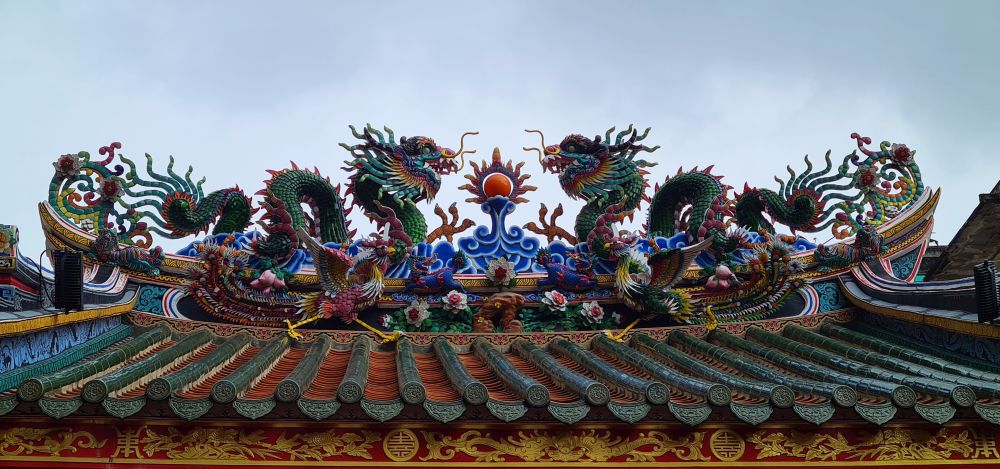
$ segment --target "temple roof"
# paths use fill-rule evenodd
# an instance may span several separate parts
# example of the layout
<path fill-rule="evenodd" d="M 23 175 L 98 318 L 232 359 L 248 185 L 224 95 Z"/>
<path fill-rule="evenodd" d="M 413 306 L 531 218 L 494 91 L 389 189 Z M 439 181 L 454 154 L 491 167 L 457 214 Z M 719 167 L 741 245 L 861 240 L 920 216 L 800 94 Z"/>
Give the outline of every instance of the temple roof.
<path fill-rule="evenodd" d="M 916 416 L 939 425 L 959 415 L 1000 423 L 1000 365 L 950 351 L 892 330 L 891 320 L 852 308 L 820 317 L 773 320 L 707 331 L 702 326 L 637 330 L 621 342 L 603 333 L 444 336 L 424 335 L 405 337 L 392 344 L 378 344 L 366 334 L 316 334 L 313 341 L 298 343 L 281 334 L 264 340 L 247 331 L 216 325 L 195 328 L 138 313 L 104 333 L 41 361 L 0 374 L 2 408 L 17 415 L 41 412 L 57 419 L 69 415 L 162 416 L 173 414 L 186 419 L 228 417 L 334 420 L 422 420 L 446 422 L 458 419 L 594 422 L 678 420 L 693 426 L 707 420 L 739 420 L 755 425 L 772 418 L 798 418 L 818 424 L 833 418 L 858 418 L 882 425 L 895 417 Z"/>
<path fill-rule="evenodd" d="M 38 205 L 48 247 L 83 252 L 82 311 L 59 313 L 46 309 L 46 283 L 57 275 L 17 252 L 17 227 L 0 225 L 0 308 L 18 311 L 0 323 L 0 415 L 154 419 L 370 422 L 617 424 L 795 421 L 818 425 L 831 420 L 884 424 L 893 420 L 942 424 L 955 419 L 1000 423 L 1000 327 L 976 323 L 977 295 L 972 279 L 913 283 L 925 252 L 941 192 L 924 186 L 910 148 L 887 141 L 870 150 L 871 139 L 852 134 L 858 149 L 845 156 L 835 174 L 830 156 L 817 172 L 809 160 L 775 191 L 747 186 L 737 193 L 709 169 L 680 171 L 647 193 L 646 162 L 634 156 L 657 149 L 638 143 L 648 135 L 631 128 L 602 140 L 570 135 L 559 145 L 536 148 L 542 168 L 558 174 L 568 195 L 589 194 L 571 233 L 557 225 L 563 207 L 539 207 L 539 225 L 508 226 L 506 218 L 534 187 L 524 184 L 530 175 L 495 151 L 492 162 L 472 163 L 465 187 L 491 222 L 452 240 L 475 223 L 460 223 L 457 208 L 435 210 L 443 225 L 431 232 L 415 204 L 441 185 L 441 177 L 465 167 L 453 160 L 463 153 L 439 147 L 426 137 L 400 138 L 368 126 L 347 149 L 355 158 L 345 193 L 315 169 L 272 170 L 256 203 L 238 187 L 206 193 L 188 176 L 156 173 L 147 157 L 148 178 L 140 177 L 132 161 L 106 147 L 101 162 L 85 153 L 60 156 L 48 199 Z M 365 211 L 379 233 L 357 238 L 344 219 L 346 194 Z M 195 235 L 210 228 L 212 234 L 171 255 L 153 244 L 152 233 L 172 239 Z M 650 205 L 642 234 L 622 228 L 644 200 Z M 817 245 L 797 233 L 815 233 L 829 228 L 838 242 Z M 578 188 L 571 174 L 593 170 L 602 176 Z M 101 200 L 100 206 L 77 206 L 77 191 L 88 192 L 83 201 Z M 125 194 L 157 212 L 135 212 Z M 261 209 L 257 222 L 266 233 L 243 231 Z M 200 206 L 198 219 L 181 216 L 193 206 Z M 776 232 L 773 222 L 785 223 L 793 234 Z M 834 198 L 852 203 L 825 207 Z"/>

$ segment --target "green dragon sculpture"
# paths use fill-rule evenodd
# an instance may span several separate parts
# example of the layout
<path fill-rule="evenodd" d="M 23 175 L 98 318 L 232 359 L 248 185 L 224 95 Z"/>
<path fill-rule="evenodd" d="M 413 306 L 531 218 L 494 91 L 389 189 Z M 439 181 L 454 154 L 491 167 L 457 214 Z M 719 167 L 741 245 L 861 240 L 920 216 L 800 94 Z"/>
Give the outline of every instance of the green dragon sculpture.
<path fill-rule="evenodd" d="M 576 134 L 565 137 L 559 145 L 545 146 L 543 134 L 535 129 L 527 131 L 542 135 L 542 148 L 525 148 L 538 152 L 543 169 L 557 174 L 564 191 L 572 197 L 587 200 L 576 220 L 575 229 L 577 239 L 585 241 L 597 226 L 597 220 L 606 214 L 610 207 L 618 207 L 615 212 L 631 218 L 644 200 L 651 203 L 646 226 L 648 235 L 668 237 L 679 231 L 686 231 L 691 242 L 711 238 L 716 249 L 729 250 L 735 248 L 734 240 L 726 236 L 724 219 L 730 214 L 731 205 L 727 198 L 730 187 L 721 182 L 722 177 L 711 174 L 712 167 L 701 170 L 695 169 L 685 172 L 679 169 L 677 175 L 656 186 L 652 198 L 644 194 L 648 184 L 645 175 L 649 173 L 644 169 L 656 164 L 635 157 L 640 152 L 653 152 L 660 146 L 648 147 L 639 143 L 649 135 L 649 127 L 641 135 L 631 124 L 626 130 L 617 133 L 613 144 L 610 137 L 616 128 L 608 129 L 603 138 L 599 135 L 592 139 Z M 596 253 L 600 255 L 601 246 L 596 246 Z"/>
<path fill-rule="evenodd" d="M 637 144 L 648 136 L 649 128 L 640 135 L 631 125 L 611 139 L 614 127 L 592 139 L 576 134 L 565 137 L 559 145 L 545 146 L 543 134 L 535 129 L 526 131 L 542 135 L 542 148 L 524 148 L 537 151 L 543 169 L 557 174 L 562 188 L 571 197 L 584 199 L 587 203 L 576 219 L 576 236 L 582 241 L 594 229 L 596 220 L 611 206 L 621 205 L 621 212 L 630 217 L 644 199 L 650 202 L 646 227 L 648 235 L 669 237 L 680 231 L 686 232 L 690 243 L 712 238 L 714 251 L 723 253 L 739 247 L 738 236 L 727 234 L 727 229 L 734 224 L 753 232 L 775 233 L 773 222 L 783 223 L 794 232 L 817 232 L 830 227 L 836 237 L 842 239 L 857 233 L 861 228 L 857 214 L 873 226 L 881 225 L 922 195 L 924 188 L 913 151 L 904 145 L 882 142 L 878 152 L 865 148 L 872 140 L 854 133 L 850 136 L 857 141 L 858 149 L 846 156 L 835 172 L 828 151 L 825 169 L 815 172 L 807 155 L 805 172 L 797 173 L 789 167 L 789 181 L 775 178 L 780 185 L 778 190 L 752 188 L 748 185 L 733 199 L 729 197 L 730 186 L 721 183 L 721 177 L 712 174 L 711 169 L 682 171 L 654 188 L 651 199 L 645 195 L 647 168 L 655 164 L 634 157 L 640 152 L 652 152 L 658 148 Z"/>
<path fill-rule="evenodd" d="M 630 125 L 626 130 L 616 133 L 614 144 L 610 143 L 614 127 L 605 132 L 604 140 L 599 134 L 593 139 L 577 134 L 567 136 L 558 145 L 546 146 L 543 132 L 536 130 L 525 131 L 540 134 L 542 148 L 524 148 L 537 151 L 543 170 L 557 174 L 562 188 L 573 199 L 583 199 L 586 203 L 576 218 L 575 233 L 578 240 L 585 240 L 597 225 L 598 218 L 606 214 L 608 207 L 619 206 L 620 213 L 631 217 L 642 201 L 650 201 L 644 192 L 648 184 L 644 175 L 649 173 L 643 169 L 656 164 L 635 157 L 641 152 L 652 152 L 660 147 L 648 147 L 639 143 L 647 137 L 649 128 L 641 135 Z"/>
<path fill-rule="evenodd" d="M 384 216 L 388 215 L 381 207 L 391 209 L 403 224 L 406 233 L 415 242 L 421 242 L 427 238 L 427 224 L 423 215 L 416 206 L 416 202 L 433 199 L 441 185 L 441 176 L 460 171 L 464 165 L 463 154 L 473 154 L 476 150 L 464 151 L 464 138 L 469 135 L 477 135 L 479 132 L 465 132 L 461 137 L 458 152 L 438 146 L 433 139 L 421 136 L 401 137 L 397 144 L 393 131 L 387 127 L 383 128 L 385 134 L 368 124 L 360 134 L 352 125 L 350 128 L 354 136 L 364 142 L 355 145 L 341 144 L 355 158 L 345 162 L 347 171 L 353 171 L 346 193 L 353 194 L 354 203 L 366 212 Z M 461 164 L 455 162 L 455 158 L 460 158 Z"/>
<path fill-rule="evenodd" d="M 115 151 L 122 147 L 118 141 L 99 149 L 99 154 L 107 156 L 104 160 L 94 161 L 88 152 L 62 155 L 53 164 L 55 171 L 49 190 L 48 201 L 62 217 L 96 234 L 102 229 L 114 229 L 120 242 L 145 247 L 151 246 L 153 234 L 175 239 L 198 233 L 214 224 L 213 233 L 239 232 L 246 228 L 255 212 L 248 197 L 237 187 L 218 190 L 205 195 L 202 187 L 204 179 L 197 182 L 192 181 L 190 167 L 183 177 L 173 172 L 174 158 L 170 158 L 165 176 L 152 169 L 152 157 L 146 153 L 148 179 L 140 176 L 133 161 L 119 154 L 119 162 L 115 161 Z"/>
<path fill-rule="evenodd" d="M 238 186 L 205 194 L 202 188 L 204 180 L 191 181 L 192 168 L 183 177 L 174 172 L 174 158 L 170 158 L 166 176 L 153 171 L 152 157 L 147 154 L 146 176 L 140 176 L 133 161 L 115 152 L 122 144 L 115 142 L 99 151 L 106 159 L 95 162 L 87 152 L 64 155 L 54 162 L 55 171 L 49 192 L 49 203 L 62 217 L 95 234 L 101 229 L 115 229 L 119 242 L 144 248 L 151 246 L 153 233 L 169 238 L 179 238 L 211 229 L 212 234 L 242 232 L 258 210 Z M 354 159 L 349 161 L 350 183 L 344 195 L 353 194 L 353 203 L 372 216 L 387 216 L 381 206 L 393 210 L 403 222 L 407 234 L 417 241 L 426 239 L 426 221 L 415 205 L 419 201 L 432 198 L 440 187 L 441 176 L 460 170 L 464 163 L 463 154 L 475 151 L 464 151 L 464 137 L 475 132 L 462 134 L 462 146 L 457 152 L 439 146 L 429 137 L 402 137 L 397 144 L 392 129 L 384 128 L 388 137 L 368 124 L 360 134 L 352 126 L 351 131 L 364 142 L 357 145 L 340 144 L 350 151 Z M 275 264 L 288 257 L 299 244 L 294 232 L 300 228 L 325 243 L 348 243 L 353 235 L 345 216 L 351 211 L 345 205 L 338 186 L 333 185 L 316 170 L 301 169 L 293 162 L 290 168 L 269 172 L 270 177 L 257 195 L 265 196 L 260 206 L 266 211 L 260 222 L 268 237 L 254 243 L 254 254 Z"/>
<path fill-rule="evenodd" d="M 814 232 L 830 227 L 839 239 L 858 233 L 859 238 L 870 239 L 875 229 L 914 202 L 923 192 L 919 170 L 913 160 L 913 152 L 904 145 L 883 142 L 878 152 L 864 148 L 872 140 L 852 133 L 864 158 L 855 151 L 847 155 L 835 172 L 828 152 L 825 168 L 815 173 L 807 156 L 805 172 L 798 174 L 789 167 L 789 182 L 776 178 L 781 187 L 776 191 L 745 186 L 743 192 L 730 199 L 730 188 L 708 169 L 681 171 L 653 189 L 652 198 L 645 195 L 647 167 L 654 164 L 635 157 L 639 153 L 657 150 L 638 143 L 647 137 L 649 129 L 640 134 L 630 126 L 611 139 L 614 127 L 592 139 L 576 134 L 565 137 L 557 146 L 546 146 L 541 131 L 527 130 L 542 135 L 542 148 L 524 148 L 537 151 L 543 169 L 557 174 L 564 190 L 569 196 L 587 201 L 576 220 L 576 238 L 587 241 L 590 252 L 615 265 L 615 290 L 625 303 L 639 311 L 671 315 L 678 320 L 690 320 L 691 307 L 671 286 L 699 252 L 706 249 L 715 263 L 702 271 L 705 276 L 738 260 L 737 252 L 749 250 L 753 232 L 765 238 L 764 250 L 786 242 L 774 240 L 774 222 L 785 224 L 795 232 Z M 650 239 L 648 256 L 635 247 L 640 236 L 615 230 L 615 225 L 632 216 L 643 200 L 650 201 L 645 236 Z M 688 258 L 682 264 L 668 263 L 653 238 L 673 236 L 685 232 Z M 856 261 L 863 249 L 856 247 L 845 255 L 823 246 L 817 252 L 831 266 L 841 258 Z M 761 304 L 776 305 L 782 298 L 770 298 Z M 680 259 L 677 252 L 670 251 L 672 260 Z M 787 269 L 777 267 L 780 276 L 785 275 Z"/>

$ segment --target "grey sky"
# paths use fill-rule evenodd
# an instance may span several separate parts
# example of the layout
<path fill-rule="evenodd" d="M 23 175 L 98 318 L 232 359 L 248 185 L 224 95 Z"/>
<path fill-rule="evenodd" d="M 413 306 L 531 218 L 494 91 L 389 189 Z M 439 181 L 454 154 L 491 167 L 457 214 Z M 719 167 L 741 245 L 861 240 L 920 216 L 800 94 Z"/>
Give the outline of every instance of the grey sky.
<path fill-rule="evenodd" d="M 486 159 L 494 146 L 535 174 L 530 182 L 541 187 L 513 217 L 519 223 L 535 218 L 538 202 L 562 201 L 572 216 L 576 206 L 520 147 L 538 143 L 524 128 L 541 128 L 553 143 L 568 133 L 595 135 L 614 125 L 653 126 L 648 142 L 663 146 L 648 159 L 659 162 L 651 177 L 655 181 L 678 169 L 713 164 L 729 185 L 775 187 L 773 175 L 786 175 L 785 165 L 801 168 L 806 152 L 817 161 L 828 148 L 836 158 L 853 150 L 852 132 L 907 144 L 916 151 L 926 184 L 944 189 L 934 237 L 945 244 L 1000 175 L 994 140 L 1000 130 L 1000 2 L 451 2 L 88 2 L 0 1 L 0 136 L 5 174 L 0 190 L 5 205 L 0 221 L 21 226 L 23 252 L 33 257 L 43 248 L 35 204 L 44 198 L 56 156 L 122 141 L 126 156 L 154 155 L 164 168 L 169 154 L 207 180 L 207 191 L 238 184 L 251 193 L 261 188 L 266 169 L 280 169 L 292 159 L 339 180 L 345 152 L 336 143 L 352 141 L 347 124 L 389 125 L 400 135 L 425 134 L 454 149 L 465 129 L 482 132 L 467 141 Z M 455 189 L 465 180 L 456 174 L 446 178 L 436 203 L 458 201 L 462 215 L 483 222 L 479 208 L 461 202 L 467 195 Z M 358 219 L 354 224 L 367 233 L 370 225 Z"/>

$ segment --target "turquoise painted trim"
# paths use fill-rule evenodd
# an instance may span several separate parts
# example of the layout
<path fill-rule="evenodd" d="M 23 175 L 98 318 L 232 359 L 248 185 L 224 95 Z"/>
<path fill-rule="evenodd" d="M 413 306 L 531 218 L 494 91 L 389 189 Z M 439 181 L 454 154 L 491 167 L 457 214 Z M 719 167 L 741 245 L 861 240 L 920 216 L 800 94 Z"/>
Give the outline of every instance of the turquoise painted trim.
<path fill-rule="evenodd" d="M 119 325 L 119 326 L 101 335 L 44 360 L 9 371 L 0 375 L 0 392 L 7 391 L 19 386 L 26 378 L 55 372 L 71 364 L 100 351 L 132 335 L 132 327 L 128 325 Z"/>

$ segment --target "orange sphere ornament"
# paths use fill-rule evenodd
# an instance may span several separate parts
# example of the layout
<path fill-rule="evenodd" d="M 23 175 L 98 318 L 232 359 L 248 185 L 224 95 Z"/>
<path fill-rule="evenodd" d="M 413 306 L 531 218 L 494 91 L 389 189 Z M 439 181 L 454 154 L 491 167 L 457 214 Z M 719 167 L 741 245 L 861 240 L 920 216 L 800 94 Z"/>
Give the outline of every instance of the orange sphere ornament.
<path fill-rule="evenodd" d="M 483 191 L 487 197 L 501 196 L 505 197 L 509 197 L 513 190 L 513 184 L 510 178 L 506 175 L 502 173 L 493 173 L 485 178 L 483 185 Z"/>

